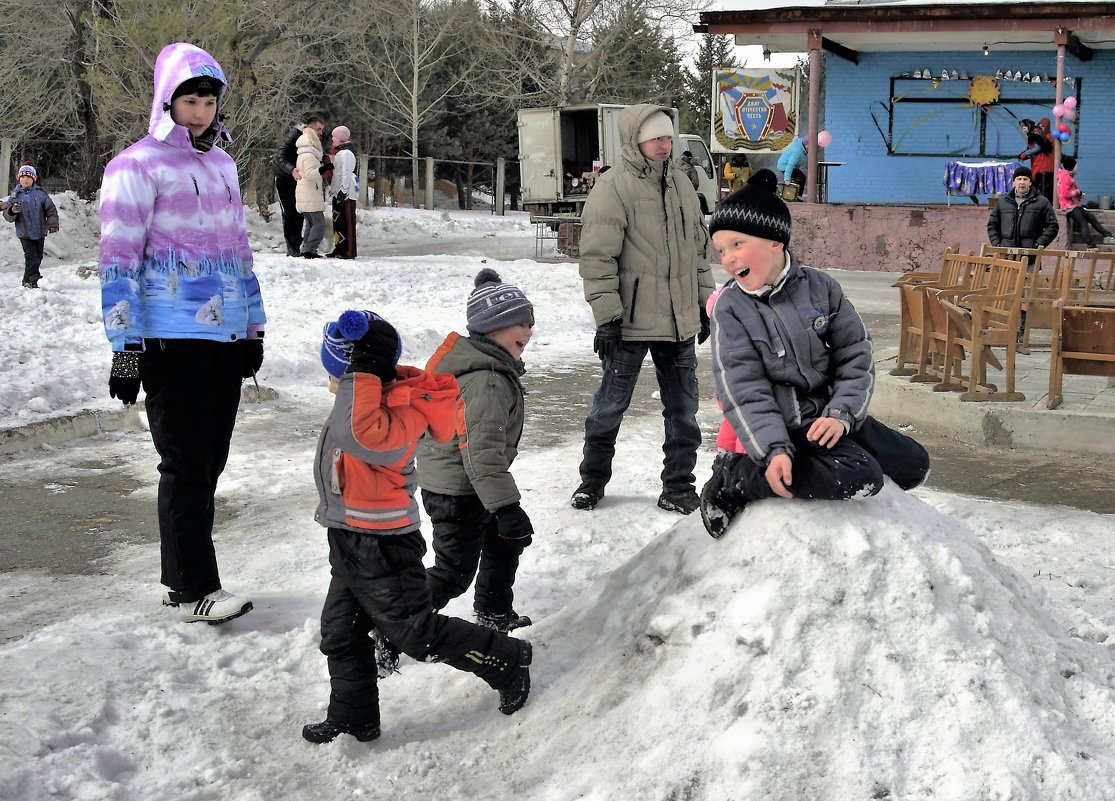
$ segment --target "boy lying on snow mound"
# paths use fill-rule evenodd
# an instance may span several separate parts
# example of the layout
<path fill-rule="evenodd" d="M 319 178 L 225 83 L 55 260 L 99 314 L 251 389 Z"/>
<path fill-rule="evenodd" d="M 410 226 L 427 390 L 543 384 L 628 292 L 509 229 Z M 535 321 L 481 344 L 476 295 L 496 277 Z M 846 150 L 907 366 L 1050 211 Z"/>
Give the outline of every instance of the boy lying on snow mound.
<path fill-rule="evenodd" d="M 711 345 L 714 380 L 724 414 L 747 453 L 719 452 L 701 496 L 702 519 L 711 536 L 718 539 L 748 502 L 771 497 L 835 500 L 878 494 L 887 475 L 906 491 L 922 483 L 929 471 L 929 455 L 919 443 L 870 417 L 867 411 L 874 383 L 873 348 L 864 323 L 834 278 L 800 263 L 788 249 L 792 222 L 787 206 L 775 193 L 777 178 L 768 170 L 760 170 L 744 187 L 721 202 L 711 219 L 710 236 L 730 280 L 713 306 Z"/>

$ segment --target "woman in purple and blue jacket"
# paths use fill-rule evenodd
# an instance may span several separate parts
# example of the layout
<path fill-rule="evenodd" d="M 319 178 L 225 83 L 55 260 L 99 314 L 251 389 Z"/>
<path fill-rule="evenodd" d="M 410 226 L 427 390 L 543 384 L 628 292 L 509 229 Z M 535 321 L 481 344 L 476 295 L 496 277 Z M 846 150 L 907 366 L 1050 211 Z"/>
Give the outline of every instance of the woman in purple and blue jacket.
<path fill-rule="evenodd" d="M 235 163 L 218 145 L 231 139 L 219 116 L 228 81 L 215 58 L 191 44 L 175 43 L 163 48 L 156 61 L 148 135 L 119 154 L 106 166 L 100 200 L 101 235 L 99 259 L 104 324 L 113 352 L 110 394 L 127 405 L 135 403 L 142 382 L 153 443 L 160 456 L 158 506 L 165 604 L 179 606 L 184 621 L 223 622 L 251 611 L 252 603 L 221 588 L 212 537 L 215 487 L 226 463 L 243 379 L 254 375 L 262 363 L 265 316 L 248 240 Z"/>

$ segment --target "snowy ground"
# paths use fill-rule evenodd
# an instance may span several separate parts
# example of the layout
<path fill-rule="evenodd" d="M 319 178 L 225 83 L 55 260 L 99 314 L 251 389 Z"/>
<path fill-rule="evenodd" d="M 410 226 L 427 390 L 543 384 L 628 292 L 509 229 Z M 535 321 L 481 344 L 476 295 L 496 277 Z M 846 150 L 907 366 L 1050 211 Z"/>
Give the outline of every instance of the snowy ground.
<path fill-rule="evenodd" d="M 722 541 L 708 539 L 698 520 L 656 509 L 662 424 L 646 416 L 624 427 L 609 495 L 593 514 L 568 508 L 581 448 L 575 433 L 528 432 L 515 471 L 538 534 L 522 560 L 516 607 L 534 617 L 534 689 L 526 707 L 510 719 L 497 713 L 494 692 L 445 666 L 410 663 L 381 686 L 383 738 L 365 745 L 344 736 L 330 746 L 310 746 L 299 737 L 300 724 L 321 718 L 328 690 L 324 659 L 317 651 L 317 617 L 328 579 L 324 533 L 313 524 L 312 434 L 330 407 L 318 358 L 321 325 L 346 308 L 372 308 L 396 324 L 405 339 L 404 361 L 421 364 L 450 329 L 463 330 L 465 299 L 484 257 L 454 255 L 303 261 L 280 256 L 278 224 L 253 217 L 252 234 L 269 322 L 262 382 L 278 399 L 245 407 L 219 495 L 235 512 L 216 536 L 225 584 L 255 601 L 253 613 L 220 627 L 182 624 L 158 603 L 158 552 L 152 545 L 122 545 L 90 575 L 66 580 L 37 573 L 3 573 L 6 604 L 51 606 L 55 621 L 0 649 L 0 800 L 173 798 L 188 801 L 302 799 L 682 799 L 1015 801 L 1115 799 L 1115 591 L 1109 517 L 1061 508 L 1011 506 L 925 490 L 906 495 L 889 485 L 878 498 L 841 504 L 773 500 L 752 506 Z M 95 216 L 86 204 L 61 196 L 63 233 L 49 241 L 42 292 L 20 290 L 18 247 L 9 229 L 0 233 L 0 426 L 14 426 L 83 409 L 115 409 L 104 385 L 110 359 L 100 323 L 95 263 Z M 539 326 L 525 357 L 532 375 L 593 367 L 590 320 L 572 264 L 487 260 L 534 301 Z M 529 254 L 534 234 L 525 217 L 390 209 L 361 213 L 361 238 L 411 247 L 418 239 L 463 237 L 520 238 Z M 19 457 L 18 465 L 48 481 L 59 458 L 86 464 L 89 451 L 134 473 L 138 497 L 155 500 L 154 453 L 141 431 L 127 431 Z M 447 610 L 465 617 L 471 600 L 463 596 Z M 706 475 L 712 453 L 704 450 L 697 471 Z"/>

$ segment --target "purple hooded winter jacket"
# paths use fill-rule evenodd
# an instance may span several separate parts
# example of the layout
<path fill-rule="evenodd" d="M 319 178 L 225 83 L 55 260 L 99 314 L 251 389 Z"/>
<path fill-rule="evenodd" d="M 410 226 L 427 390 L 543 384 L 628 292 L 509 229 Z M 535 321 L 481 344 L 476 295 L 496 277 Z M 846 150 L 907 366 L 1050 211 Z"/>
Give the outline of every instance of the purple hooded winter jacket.
<path fill-rule="evenodd" d="M 193 147 L 188 129 L 173 122 L 170 111 L 173 92 L 183 81 L 202 76 L 214 77 L 223 83 L 218 100 L 217 143 L 230 140 L 227 130 L 218 120 L 228 82 L 216 59 L 191 44 L 175 43 L 162 48 L 154 67 L 154 92 L 148 135 L 119 154 L 106 166 L 100 197 L 101 238 L 98 268 L 102 284 L 102 311 L 106 332 L 114 351 L 140 349 L 144 338 L 201 339 L 229 342 L 261 336 L 266 320 L 248 238 L 234 159 L 216 146 L 203 153 Z"/>

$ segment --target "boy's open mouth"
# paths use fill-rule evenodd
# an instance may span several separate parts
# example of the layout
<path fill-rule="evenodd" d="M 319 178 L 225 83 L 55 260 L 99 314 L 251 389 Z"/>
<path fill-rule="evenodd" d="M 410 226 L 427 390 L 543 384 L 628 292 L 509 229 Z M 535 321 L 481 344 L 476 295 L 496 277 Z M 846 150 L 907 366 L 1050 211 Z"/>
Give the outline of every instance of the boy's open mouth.
<path fill-rule="evenodd" d="M 744 267 L 735 273 L 735 278 L 743 278 L 750 274 L 750 267 Z"/>

